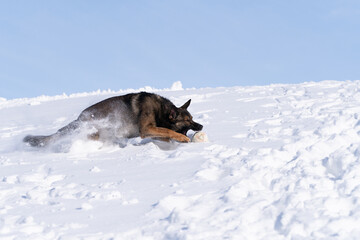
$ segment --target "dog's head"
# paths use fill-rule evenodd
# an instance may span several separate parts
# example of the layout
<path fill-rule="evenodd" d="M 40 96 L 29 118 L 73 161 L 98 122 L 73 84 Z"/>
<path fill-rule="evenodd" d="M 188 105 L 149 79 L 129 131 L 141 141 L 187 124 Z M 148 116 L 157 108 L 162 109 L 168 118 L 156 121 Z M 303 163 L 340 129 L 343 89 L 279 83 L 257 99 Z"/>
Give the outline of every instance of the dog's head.
<path fill-rule="evenodd" d="M 187 110 L 191 102 L 190 98 L 184 105 L 179 108 L 175 108 L 171 109 L 170 113 L 169 118 L 171 125 L 171 129 L 175 131 L 184 135 L 186 135 L 188 131 L 188 130 L 201 131 L 203 127 L 201 124 L 195 122 L 192 117 L 190 113 Z"/>

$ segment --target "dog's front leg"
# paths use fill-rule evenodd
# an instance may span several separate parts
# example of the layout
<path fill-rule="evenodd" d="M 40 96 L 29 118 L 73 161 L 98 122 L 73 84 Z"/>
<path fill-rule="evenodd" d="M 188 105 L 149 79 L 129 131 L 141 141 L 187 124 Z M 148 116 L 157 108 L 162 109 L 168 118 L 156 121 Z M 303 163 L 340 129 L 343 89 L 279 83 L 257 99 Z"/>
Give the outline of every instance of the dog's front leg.
<path fill-rule="evenodd" d="M 181 142 L 190 142 L 190 139 L 186 136 L 182 134 L 176 132 L 172 130 L 166 128 L 156 127 L 147 127 L 141 130 L 141 137 L 143 138 L 147 137 L 166 138 L 175 140 Z"/>

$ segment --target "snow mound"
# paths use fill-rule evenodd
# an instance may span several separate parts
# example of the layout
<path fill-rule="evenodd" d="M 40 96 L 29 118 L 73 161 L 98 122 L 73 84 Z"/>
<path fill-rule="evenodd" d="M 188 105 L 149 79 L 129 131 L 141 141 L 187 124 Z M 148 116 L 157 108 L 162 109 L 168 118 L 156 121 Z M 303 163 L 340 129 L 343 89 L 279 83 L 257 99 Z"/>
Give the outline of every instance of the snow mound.
<path fill-rule="evenodd" d="M 183 89 L 181 81 L 176 81 L 178 82 L 174 82 L 171 87 L 170 90 L 174 91 L 178 91 L 183 90 Z"/>
<path fill-rule="evenodd" d="M 130 90 L 116 92 L 110 91 L 28 99 L 0 100 L 0 239 L 357 239 L 360 234 L 359 226 L 360 218 L 360 93 L 360 81 L 326 81 L 289 85 L 277 85 L 246 87 L 191 89 L 183 90 L 180 83 L 174 83 L 171 89 L 156 90 L 158 94 L 171 99 L 178 107 L 191 97 L 192 103 L 189 108 L 195 120 L 202 124 L 212 142 L 184 144 L 137 138 L 111 145 L 77 139 L 43 150 L 25 147 L 20 140 L 27 134 L 50 134 L 75 119 L 81 110 L 98 101 Z"/>

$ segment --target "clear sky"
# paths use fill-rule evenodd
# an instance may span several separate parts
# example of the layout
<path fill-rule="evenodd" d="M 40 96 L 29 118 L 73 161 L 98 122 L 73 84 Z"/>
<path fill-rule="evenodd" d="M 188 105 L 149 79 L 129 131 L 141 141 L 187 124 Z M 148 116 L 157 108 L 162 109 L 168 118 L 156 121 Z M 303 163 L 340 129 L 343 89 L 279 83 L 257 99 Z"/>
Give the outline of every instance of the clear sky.
<path fill-rule="evenodd" d="M 115 90 L 148 86 L 159 88 L 170 87 L 173 82 L 181 81 L 184 87 L 202 87 L 264 85 L 272 83 L 298 83 L 308 81 L 335 80 L 360 80 L 360 0 L 309 0 L 297 1 L 293 0 L 271 1 L 265 0 L 253 1 L 249 0 L 219 1 L 206 0 L 158 1 L 144 1 L 140 0 L 118 1 L 63 0 L 59 1 L 17 0 L 15 1 L 0 1 L 0 96 L 7 99 L 92 91 L 99 89 L 110 89 Z"/>

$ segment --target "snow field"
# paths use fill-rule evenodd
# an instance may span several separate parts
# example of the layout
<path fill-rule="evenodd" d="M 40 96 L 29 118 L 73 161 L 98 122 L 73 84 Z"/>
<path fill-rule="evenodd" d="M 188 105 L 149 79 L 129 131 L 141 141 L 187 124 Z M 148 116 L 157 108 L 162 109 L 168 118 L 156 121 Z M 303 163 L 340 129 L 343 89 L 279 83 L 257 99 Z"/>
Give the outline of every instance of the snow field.
<path fill-rule="evenodd" d="M 137 138 L 122 142 L 121 147 L 88 141 L 82 138 L 68 139 L 49 149 L 32 149 L 21 144 L 21 139 L 27 134 L 49 134 L 71 121 L 86 107 L 105 98 L 127 92 L 101 92 L 68 96 L 42 97 L 32 99 L 0 100 L 0 239 L 357 239 L 360 234 L 359 226 L 360 222 L 360 81 L 325 81 L 318 83 L 306 83 L 294 85 L 276 85 L 249 87 L 191 89 L 183 90 L 179 82 L 168 90 L 147 89 L 169 98 L 178 106 L 191 98 L 192 102 L 189 109 L 195 120 L 204 125 L 203 131 L 209 136 L 210 142 L 185 144 L 160 142 Z"/>

